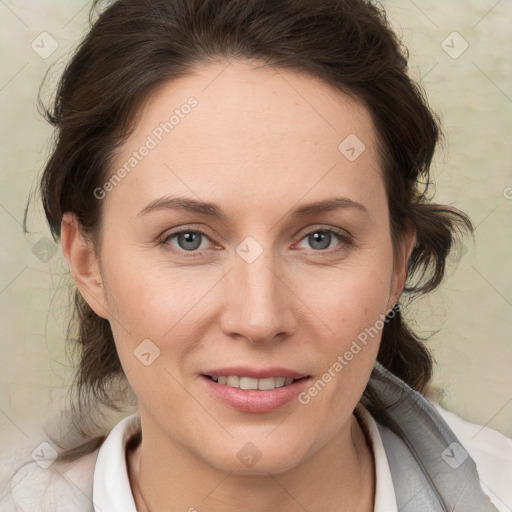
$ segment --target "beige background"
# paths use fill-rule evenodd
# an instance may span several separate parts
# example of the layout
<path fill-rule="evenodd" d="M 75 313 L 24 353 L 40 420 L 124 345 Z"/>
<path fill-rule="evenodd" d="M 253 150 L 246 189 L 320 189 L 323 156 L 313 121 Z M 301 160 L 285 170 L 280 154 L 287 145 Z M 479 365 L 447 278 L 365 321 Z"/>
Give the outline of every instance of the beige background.
<path fill-rule="evenodd" d="M 475 240 L 466 239 L 458 267 L 450 263 L 448 278 L 439 293 L 417 302 L 408 314 L 422 335 L 432 334 L 429 342 L 437 361 L 435 381 L 443 393 L 442 404 L 468 420 L 497 429 L 512 438 L 512 346 L 510 336 L 512 313 L 512 163 L 512 67 L 510 57 L 512 53 L 512 2 L 508 0 L 425 1 L 391 0 L 384 2 L 388 14 L 410 51 L 411 74 L 421 81 L 435 110 L 441 114 L 447 137 L 447 146 L 438 156 L 435 167 L 437 183 L 435 200 L 455 205 L 469 213 L 477 228 Z M 0 182 L 0 308 L 2 322 L 0 376 L 0 429 L 4 449 L 19 443 L 28 454 L 46 438 L 40 427 L 51 410 L 57 411 L 71 377 L 64 346 L 65 318 L 69 295 L 66 289 L 66 264 L 58 247 L 55 255 L 45 264 L 32 251 L 41 252 L 41 238 L 50 238 L 38 200 L 33 202 L 29 218 L 32 235 L 24 236 L 21 227 L 26 199 L 33 188 L 48 153 L 51 130 L 38 114 L 35 101 L 41 80 L 51 63 L 57 76 L 71 49 L 86 30 L 89 2 L 81 0 L 0 0 L 2 66 L 0 70 L 1 135 L 2 139 Z M 45 55 L 54 43 L 59 47 L 49 56 Z"/>

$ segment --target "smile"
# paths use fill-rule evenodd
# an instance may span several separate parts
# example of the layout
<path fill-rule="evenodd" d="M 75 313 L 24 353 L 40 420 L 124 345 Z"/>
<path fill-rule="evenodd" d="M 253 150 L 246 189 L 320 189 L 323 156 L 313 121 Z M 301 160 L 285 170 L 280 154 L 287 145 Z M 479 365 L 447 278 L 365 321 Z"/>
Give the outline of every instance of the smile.
<path fill-rule="evenodd" d="M 243 412 L 258 413 L 264 413 L 274 411 L 292 402 L 297 400 L 297 396 L 304 390 L 311 378 L 310 376 L 282 368 L 276 368 L 263 370 L 246 367 L 228 368 L 212 370 L 199 376 L 210 394 L 225 405 Z"/>
<path fill-rule="evenodd" d="M 216 377 L 212 376 L 207 376 L 212 380 L 220 384 L 235 388 L 246 390 L 270 390 L 290 385 L 297 380 L 301 380 L 282 376 L 257 379 L 245 376 L 220 376 Z"/>

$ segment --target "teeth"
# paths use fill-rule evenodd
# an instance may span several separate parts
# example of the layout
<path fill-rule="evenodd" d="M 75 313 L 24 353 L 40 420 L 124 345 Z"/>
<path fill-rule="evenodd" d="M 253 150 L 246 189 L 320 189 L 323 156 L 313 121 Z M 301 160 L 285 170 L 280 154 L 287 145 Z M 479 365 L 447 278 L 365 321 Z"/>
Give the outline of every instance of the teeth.
<path fill-rule="evenodd" d="M 260 379 L 256 379 L 244 376 L 240 377 L 236 376 L 219 376 L 212 379 L 220 384 L 221 384 L 236 388 L 247 390 L 270 390 L 292 384 L 294 380 L 293 378 L 277 377 L 273 377 Z"/>
<path fill-rule="evenodd" d="M 280 387 L 284 386 L 285 382 L 286 379 L 283 377 L 276 377 L 275 380 L 275 385 L 276 387 Z"/>
<path fill-rule="evenodd" d="M 237 386 L 241 389 L 258 389 L 258 379 L 255 379 L 247 377 L 240 377 L 239 382 L 239 386 Z"/>
<path fill-rule="evenodd" d="M 258 389 L 261 390 L 271 390 L 277 387 L 276 378 L 266 378 L 262 379 L 258 379 Z"/>
<path fill-rule="evenodd" d="M 241 387 L 239 385 L 239 377 L 237 376 L 228 376 L 227 378 L 227 382 L 226 382 L 228 386 L 237 388 Z"/>

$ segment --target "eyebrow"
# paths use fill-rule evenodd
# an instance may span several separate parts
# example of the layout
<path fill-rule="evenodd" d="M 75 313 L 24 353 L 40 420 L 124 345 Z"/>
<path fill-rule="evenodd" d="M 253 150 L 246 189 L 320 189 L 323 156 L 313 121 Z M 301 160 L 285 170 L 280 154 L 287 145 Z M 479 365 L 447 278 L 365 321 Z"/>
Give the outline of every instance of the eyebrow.
<path fill-rule="evenodd" d="M 164 196 L 152 202 L 139 212 L 136 217 L 140 217 L 154 211 L 171 209 L 172 210 L 180 210 L 218 219 L 227 224 L 228 219 L 226 213 L 217 205 L 213 203 L 200 201 L 188 198 L 173 196 Z M 301 218 L 309 215 L 328 212 L 340 209 L 355 209 L 367 214 L 369 213 L 367 208 L 363 205 L 348 198 L 342 197 L 334 197 L 320 201 L 308 203 L 291 211 L 290 216 L 293 218 Z"/>

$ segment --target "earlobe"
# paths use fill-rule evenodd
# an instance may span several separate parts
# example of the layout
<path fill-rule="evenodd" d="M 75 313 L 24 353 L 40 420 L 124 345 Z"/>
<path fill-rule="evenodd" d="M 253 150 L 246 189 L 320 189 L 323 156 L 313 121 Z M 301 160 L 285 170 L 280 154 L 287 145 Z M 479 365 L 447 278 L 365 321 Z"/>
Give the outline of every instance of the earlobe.
<path fill-rule="evenodd" d="M 91 242 L 85 239 L 80 229 L 75 215 L 70 212 L 65 212 L 62 219 L 61 226 L 61 246 L 75 283 L 79 291 L 84 299 L 95 313 L 103 318 L 108 319 L 105 296 L 99 265 Z"/>

